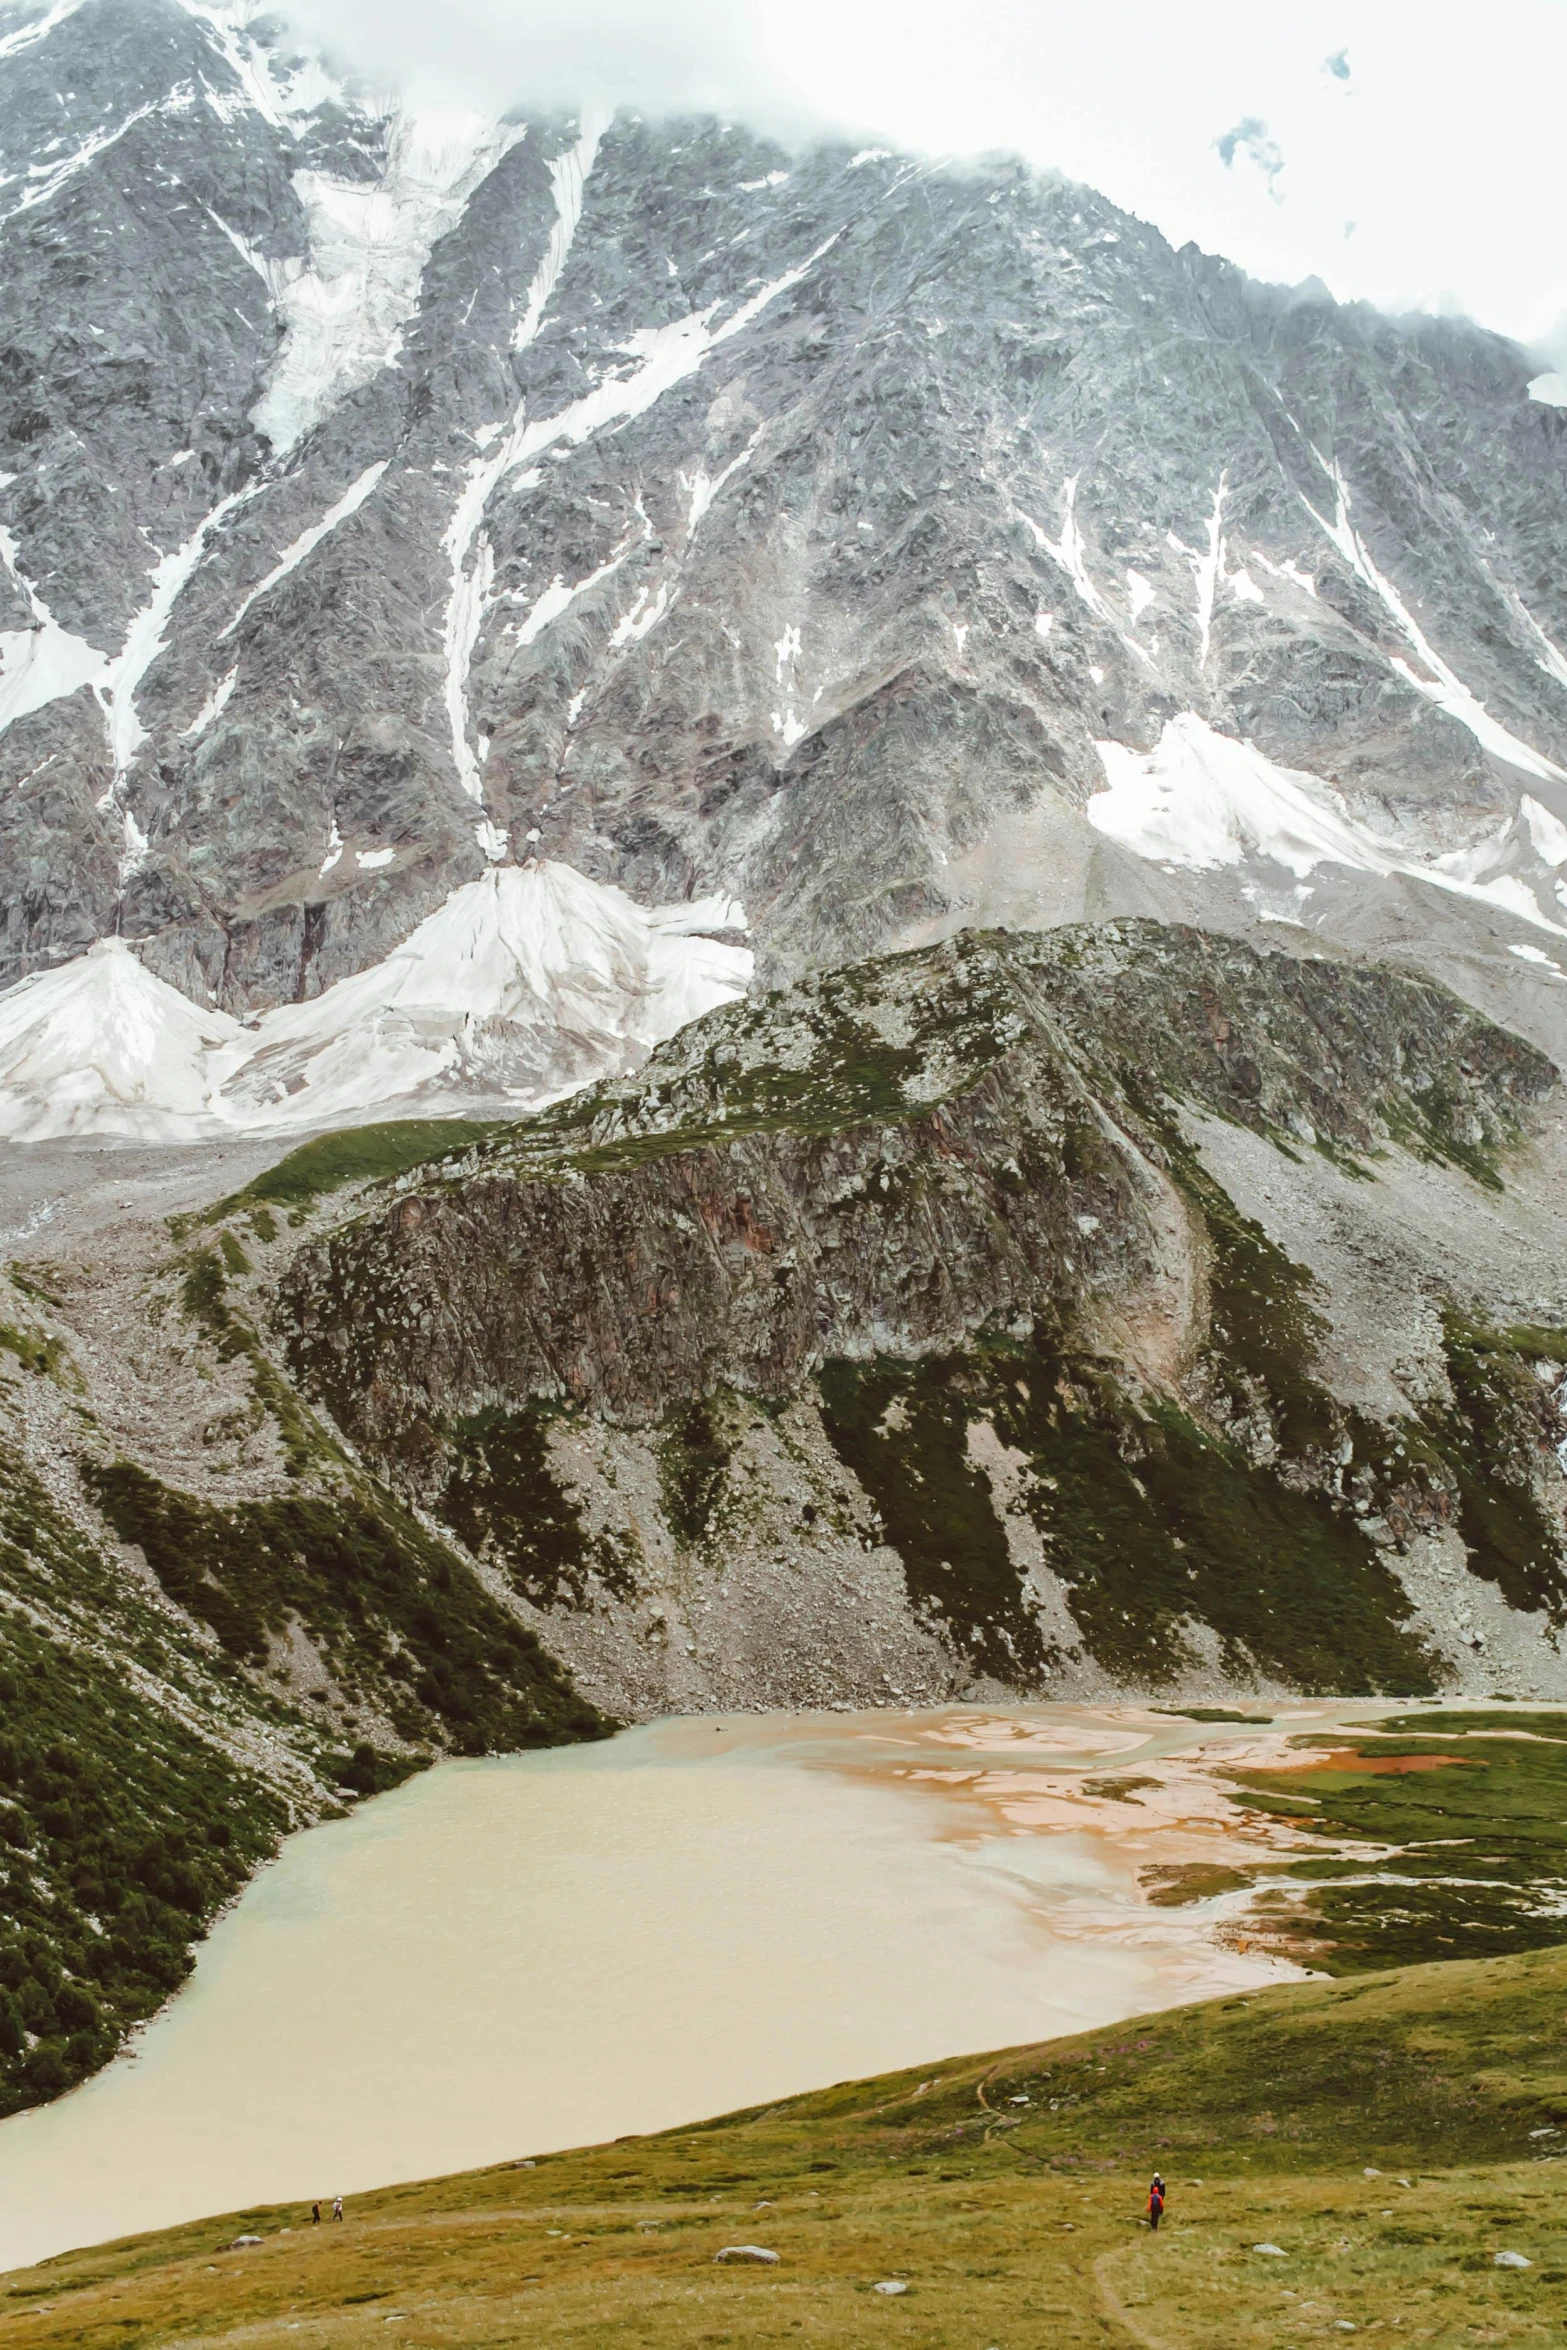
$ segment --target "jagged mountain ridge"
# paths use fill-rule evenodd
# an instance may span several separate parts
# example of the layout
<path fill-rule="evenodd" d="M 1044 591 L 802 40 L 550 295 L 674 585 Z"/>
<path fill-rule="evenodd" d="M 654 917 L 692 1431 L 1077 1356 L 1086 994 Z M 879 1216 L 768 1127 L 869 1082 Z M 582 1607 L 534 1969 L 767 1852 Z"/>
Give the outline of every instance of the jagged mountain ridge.
<path fill-rule="evenodd" d="M 961 171 L 826 146 L 796 156 L 735 127 L 388 116 L 239 12 L 167 0 L 88 0 L 17 16 L 0 52 L 6 126 L 4 498 L 13 610 L 5 642 L 4 973 L 55 966 L 113 931 L 192 999 L 242 1016 L 303 1000 L 379 961 L 490 863 L 546 857 L 652 905 L 715 894 L 743 902 L 770 977 L 995 919 L 1027 924 L 1125 912 L 1305 928 L 1304 944 L 1409 955 L 1548 1045 L 1559 1045 L 1567 826 L 1567 681 L 1561 416 L 1529 399 L 1523 354 L 1462 322 L 1403 321 L 1256 284 L 1073 186 L 1003 163 Z"/>

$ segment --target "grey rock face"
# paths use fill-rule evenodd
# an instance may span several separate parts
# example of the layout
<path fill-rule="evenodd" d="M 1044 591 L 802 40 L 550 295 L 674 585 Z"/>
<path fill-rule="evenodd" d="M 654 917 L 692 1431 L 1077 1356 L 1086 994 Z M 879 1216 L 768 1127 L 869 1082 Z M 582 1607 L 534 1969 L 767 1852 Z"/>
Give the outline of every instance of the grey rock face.
<path fill-rule="evenodd" d="M 625 1422 L 651 1421 L 721 1385 L 786 1396 L 829 1357 L 920 1356 L 1020 1317 L 1074 1329 L 1182 1287 L 1170 1259 L 1195 1247 L 1171 1177 L 1164 1105 L 1181 1100 L 1274 1139 L 1364 1158 L 1401 1137 L 1440 1158 L 1486 1170 L 1559 1083 L 1548 1060 L 1427 985 L 1380 972 L 1298 961 L 1144 923 L 1023 940 L 982 936 L 847 971 L 707 1018 L 655 1054 L 643 1072 L 524 1124 L 365 1213 L 296 1265 L 284 1292 L 295 1366 L 359 1442 L 423 1454 L 409 1421 L 474 1411 L 492 1400 L 568 1399 Z M 1173 1328 L 1164 1341 L 1172 1363 L 1192 1354 L 1193 1328 Z M 1193 1290 L 1187 1316 L 1199 1324 L 1208 1310 Z"/>
<path fill-rule="evenodd" d="M 1145 911 L 1239 929 L 1287 920 L 1335 946 L 1411 957 L 1547 1044 L 1562 1043 L 1557 850 L 1567 859 L 1567 527 L 1561 414 L 1529 401 L 1522 354 L 1461 322 L 1390 319 L 1253 283 L 1076 187 L 1005 165 L 958 173 L 829 147 L 798 155 L 715 124 L 506 125 L 385 119 L 266 35 L 166 0 L 92 0 L 0 61 L 5 163 L 2 467 L 14 638 L 45 634 L 37 604 L 103 668 L 0 732 L 0 979 L 63 959 L 118 925 L 162 976 L 240 1013 L 307 996 L 376 961 L 489 857 L 554 856 L 649 903 L 721 888 L 744 898 L 772 977 L 995 919 L 1024 925 Z M 1329 858 L 1231 814 L 1173 859 L 1162 835 L 1102 824 L 1103 741 L 1149 757 L 1183 713 L 1305 778 L 1307 797 L 1362 845 Z"/>
<path fill-rule="evenodd" d="M 593 1691 L 650 1702 L 644 1643 L 672 1605 L 725 1603 L 727 1657 L 706 1685 L 739 1703 L 820 1692 L 820 1680 L 773 1656 L 797 1570 L 831 1587 L 847 1544 L 875 1551 L 904 1587 L 878 1604 L 914 1686 L 948 1673 L 1050 1695 L 1198 1675 L 1287 1686 L 1426 1689 L 1486 1669 L 1555 1688 L 1567 1594 L 1561 1463 L 1567 1404 L 1559 1080 L 1545 1057 L 1408 975 L 1256 953 L 1244 944 L 1132 922 L 1029 939 L 974 936 L 838 973 L 708 1016 L 627 1078 L 327 1212 L 278 1284 L 272 1325 L 291 1375 L 379 1471 L 510 1580 Z M 564 1589 L 562 1520 L 539 1502 L 553 1472 L 595 1534 Z M 833 1629 L 834 1668 L 856 1677 L 863 1645 Z M 908 1648 L 916 1628 L 939 1643 L 921 1662 Z"/>

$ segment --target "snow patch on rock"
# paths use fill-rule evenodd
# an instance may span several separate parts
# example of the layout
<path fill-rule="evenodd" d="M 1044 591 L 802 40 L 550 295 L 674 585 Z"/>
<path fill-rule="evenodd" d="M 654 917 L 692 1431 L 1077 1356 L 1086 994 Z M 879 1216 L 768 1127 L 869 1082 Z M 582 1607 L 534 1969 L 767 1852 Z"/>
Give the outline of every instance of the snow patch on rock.
<path fill-rule="evenodd" d="M 27 604 L 35 624 L 31 629 L 0 632 L 0 734 L 16 719 L 99 680 L 107 665 L 107 657 L 81 638 L 60 627 L 30 581 L 18 569 L 16 544 L 9 530 L 0 525 L 0 562 Z"/>
<path fill-rule="evenodd" d="M 178 598 L 204 554 L 208 538 L 232 509 L 257 494 L 256 489 L 241 489 L 223 498 L 198 524 L 191 536 L 181 545 L 161 556 L 151 573 L 149 598 L 132 620 L 121 653 L 104 669 L 98 690 L 105 705 L 109 745 L 117 786 L 147 737 L 136 710 L 135 695 L 145 674 L 165 648 L 164 631 Z"/>
<path fill-rule="evenodd" d="M 696 1017 L 745 992 L 753 965 L 749 950 L 700 935 L 702 927 L 728 927 L 733 908 L 717 901 L 648 913 L 622 892 L 557 863 L 497 868 L 458 890 L 382 963 L 339 982 L 311 1002 L 280 1007 L 262 1017 L 252 1053 L 223 1086 L 225 1115 L 246 1126 L 325 1124 L 416 1094 L 462 1087 L 507 1093 L 525 1107 L 637 1063 L 657 1044 Z"/>
<path fill-rule="evenodd" d="M 0 61 L 8 58 L 45 39 L 58 25 L 76 12 L 84 0 L 54 0 L 54 4 L 38 17 L 0 38 Z"/>
<path fill-rule="evenodd" d="M 251 420 L 282 455 L 338 403 L 396 360 L 433 246 L 460 218 L 470 197 L 525 129 L 465 110 L 428 109 L 399 114 L 393 121 L 384 171 L 377 181 L 347 180 L 308 170 L 295 175 L 295 186 L 307 217 L 310 254 L 274 265 L 274 299 L 287 325 L 285 344 Z"/>
<path fill-rule="evenodd" d="M 443 632 L 446 707 L 454 762 L 463 790 L 482 807 L 483 791 L 478 760 L 469 736 L 468 676 L 490 598 L 494 573 L 493 548 L 483 524 L 489 501 L 504 474 L 516 466 L 526 430 L 526 402 L 520 400 L 508 424 L 489 424 L 476 436 L 485 454 L 468 466 L 464 488 L 441 544 L 451 563 L 451 584 Z M 566 264 L 603 127 L 597 119 L 583 119 L 577 141 L 550 165 L 555 217 L 547 247 L 531 284 L 525 313 L 513 335 L 514 350 L 531 343 Z M 481 847 L 492 864 L 505 854 L 507 836 L 485 817 L 476 828 Z"/>
<path fill-rule="evenodd" d="M 196 740 L 221 715 L 233 692 L 239 676 L 239 667 L 236 663 L 206 698 L 192 723 L 184 729 L 184 740 Z"/>
<path fill-rule="evenodd" d="M 1386 874 L 1396 870 L 1396 855 L 1324 802 L 1316 780 L 1278 767 L 1253 746 L 1215 733 L 1199 716 L 1186 714 L 1167 722 L 1155 751 L 1144 754 L 1112 741 L 1097 744 L 1108 788 L 1088 801 L 1087 815 L 1096 829 L 1147 859 L 1190 870 L 1210 870 L 1260 857 L 1282 865 L 1302 879 L 1326 861 Z"/>
<path fill-rule="evenodd" d="M 110 937 L 64 967 L 28 976 L 0 996 L 0 1134 L 15 1142 L 97 1134 L 153 1142 L 217 1133 L 221 1123 L 210 1107 L 215 1056 L 243 1050 L 243 1030 L 221 1010 L 203 1010 L 145 968 L 125 941 Z"/>
<path fill-rule="evenodd" d="M 217 1009 L 203 1010 L 147 969 L 124 941 L 110 938 L 62 968 L 28 977 L 0 996 L 0 1135 L 16 1142 L 91 1135 L 170 1143 L 232 1131 L 320 1127 L 380 1113 L 393 1103 L 468 1090 L 510 1096 L 520 1111 L 640 1062 L 653 1047 L 702 1014 L 744 993 L 752 971 L 750 951 L 705 934 L 745 928 L 744 908 L 724 897 L 650 910 L 562 864 L 498 868 L 458 890 L 389 957 L 305 1003 L 281 1006 L 245 1027 Z"/>
<path fill-rule="evenodd" d="M 328 535 L 361 507 L 380 481 L 388 461 L 383 459 L 369 466 L 327 511 L 320 521 L 308 528 L 282 554 L 273 567 L 247 595 L 233 618 L 220 634 L 219 642 L 232 635 L 253 605 L 299 566 Z"/>
<path fill-rule="evenodd" d="M 1315 454 L 1336 489 L 1336 510 L 1330 521 L 1302 496 L 1302 505 L 1362 582 L 1375 594 L 1408 642 L 1425 674 L 1398 655 L 1389 656 L 1389 665 L 1414 688 L 1462 724 L 1482 747 L 1511 765 L 1542 780 L 1567 781 L 1567 772 L 1520 740 L 1500 724 L 1433 648 L 1393 585 L 1379 569 L 1350 517 L 1351 499 L 1340 468 Z"/>
<path fill-rule="evenodd" d="M 1142 857 L 1167 867 L 1194 871 L 1243 866 L 1256 860 L 1284 867 L 1301 882 L 1326 863 L 1382 877 L 1414 878 L 1498 908 L 1558 936 L 1567 936 L 1567 926 L 1544 911 L 1524 877 L 1494 870 L 1510 849 L 1512 824 L 1478 850 L 1424 864 L 1356 822 L 1318 778 L 1278 766 L 1252 744 L 1218 734 L 1193 712 L 1168 721 L 1154 750 L 1146 754 L 1108 740 L 1096 744 L 1107 788 L 1090 799 L 1086 813 L 1095 830 Z"/>

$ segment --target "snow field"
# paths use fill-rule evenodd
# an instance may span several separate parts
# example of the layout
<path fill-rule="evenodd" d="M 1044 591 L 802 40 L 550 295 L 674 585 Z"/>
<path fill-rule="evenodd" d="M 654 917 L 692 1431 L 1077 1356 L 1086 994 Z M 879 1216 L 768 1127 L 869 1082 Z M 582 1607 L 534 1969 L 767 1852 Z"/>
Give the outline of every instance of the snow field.
<path fill-rule="evenodd" d="M 1552 890 L 1549 912 L 1521 873 L 1497 871 L 1503 861 L 1529 854 L 1550 868 L 1542 843 L 1567 851 L 1567 827 L 1526 794 L 1517 815 L 1473 850 L 1423 863 L 1353 820 L 1316 776 L 1279 767 L 1254 746 L 1219 734 L 1192 712 L 1167 721 L 1155 750 L 1145 755 L 1113 741 L 1096 743 L 1107 787 L 1090 799 L 1086 813 L 1093 828 L 1139 856 L 1169 868 L 1212 870 L 1262 861 L 1284 867 L 1302 882 L 1324 863 L 1383 877 L 1405 876 L 1497 907 L 1539 928 L 1567 937 L 1559 886 L 1539 876 L 1539 887 Z"/>
<path fill-rule="evenodd" d="M 512 1094 L 520 1111 L 636 1061 L 691 1020 L 745 992 L 753 966 L 750 951 L 704 934 L 745 927 L 743 907 L 722 897 L 652 910 L 560 863 L 498 868 L 458 890 L 388 958 L 304 1003 L 281 1006 L 247 1025 L 194 1003 L 146 968 L 125 942 L 110 938 L 61 968 L 31 976 L 0 995 L 0 1135 L 15 1142 L 89 1135 L 172 1142 L 221 1133 L 326 1126 L 458 1085 Z"/>

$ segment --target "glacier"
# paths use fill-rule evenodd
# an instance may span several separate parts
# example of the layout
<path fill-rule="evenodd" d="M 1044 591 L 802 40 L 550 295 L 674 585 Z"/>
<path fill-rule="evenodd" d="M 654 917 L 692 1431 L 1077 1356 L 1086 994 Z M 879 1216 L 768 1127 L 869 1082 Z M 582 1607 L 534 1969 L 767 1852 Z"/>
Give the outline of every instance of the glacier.
<path fill-rule="evenodd" d="M 503 1098 L 519 1115 L 607 1074 L 628 1071 L 681 1026 L 746 992 L 754 961 L 748 948 L 706 934 L 745 928 L 744 908 L 722 897 L 651 909 L 561 863 L 498 867 L 458 889 L 387 958 L 305 1002 L 280 1006 L 243 1025 L 215 1007 L 201 1008 L 146 967 L 126 941 L 110 937 L 62 967 L 27 977 L 0 995 L 0 1136 L 19 1143 L 87 1136 L 174 1144 L 234 1132 L 294 1131 L 358 1121 L 415 1099 L 438 1105 L 455 1090 Z"/>
<path fill-rule="evenodd" d="M 1545 894 L 1551 893 L 1553 862 L 1539 845 L 1554 846 L 1558 820 L 1533 801 L 1479 849 L 1423 862 L 1350 817 L 1315 775 L 1278 766 L 1253 744 L 1223 735 L 1189 711 L 1166 722 L 1156 747 L 1146 755 L 1113 740 L 1096 743 L 1106 785 L 1087 802 L 1087 820 L 1101 835 L 1166 870 L 1206 871 L 1244 866 L 1253 859 L 1284 867 L 1301 883 L 1324 864 L 1365 874 L 1418 881 L 1499 909 L 1559 936 L 1567 936 L 1558 905 L 1546 911 L 1526 878 L 1499 865 L 1517 852 L 1532 853 Z"/>
<path fill-rule="evenodd" d="M 286 325 L 284 345 L 251 419 L 282 457 L 338 403 L 395 361 L 434 245 L 459 219 L 471 195 L 524 133 L 525 126 L 455 109 L 422 109 L 395 117 L 382 177 L 369 183 L 306 170 L 295 174 L 295 186 L 306 214 L 309 254 L 278 265 L 273 297 Z"/>

